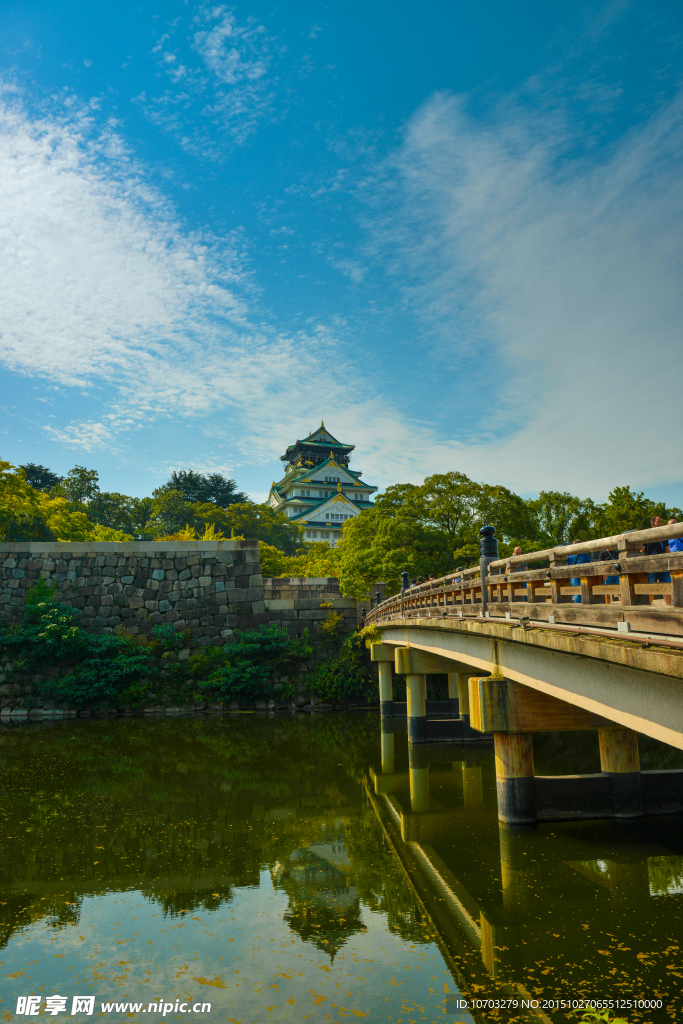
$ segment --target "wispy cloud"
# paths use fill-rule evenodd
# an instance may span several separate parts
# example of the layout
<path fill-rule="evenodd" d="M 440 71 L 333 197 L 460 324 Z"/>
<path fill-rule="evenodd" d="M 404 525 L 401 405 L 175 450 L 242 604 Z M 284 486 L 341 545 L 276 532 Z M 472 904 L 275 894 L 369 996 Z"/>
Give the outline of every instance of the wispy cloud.
<path fill-rule="evenodd" d="M 644 485 L 681 479 L 672 443 L 681 427 L 678 375 L 683 317 L 682 258 L 683 187 L 679 170 L 683 152 L 683 103 L 680 97 L 602 155 L 576 156 L 575 137 L 557 113 L 539 113 L 510 101 L 486 121 L 472 119 L 464 99 L 440 94 L 417 112 L 395 157 L 383 196 L 399 196 L 379 231 L 385 259 L 440 353 L 450 352 L 454 371 L 471 346 L 486 346 L 491 380 L 481 388 L 481 442 L 456 449 L 459 467 L 479 477 L 502 480 L 522 491 L 548 486 L 600 494 L 612 485 L 629 480 Z"/>
<path fill-rule="evenodd" d="M 390 406 L 360 374 L 347 338 L 323 323 L 311 322 L 299 333 L 287 334 L 261 325 L 262 316 L 235 249 L 185 230 L 162 195 L 144 185 L 138 168 L 112 130 L 98 134 L 87 111 L 74 105 L 57 117 L 29 118 L 15 94 L 6 98 L 0 113 L 0 270 L 4 285 L 0 319 L 0 361 L 14 372 L 43 380 L 74 396 L 72 416 L 44 419 L 46 436 L 81 452 L 130 451 L 137 432 L 167 421 L 191 423 L 197 436 L 195 464 L 207 462 L 211 438 L 229 438 L 235 458 L 258 464 L 279 456 L 284 440 L 301 432 L 304 411 L 313 428 L 323 415 L 339 424 L 339 432 L 371 437 L 378 465 L 398 428 Z M 86 386 L 98 412 L 79 415 L 79 395 Z"/>
<path fill-rule="evenodd" d="M 157 40 L 151 53 L 167 86 L 155 96 L 147 91 L 136 98 L 148 118 L 163 129 L 171 132 L 185 149 L 216 158 L 224 157 L 231 146 L 243 144 L 272 112 L 277 83 L 271 74 L 275 53 L 274 40 L 254 18 L 239 23 L 230 7 L 203 4 L 189 26 L 177 19 Z"/>

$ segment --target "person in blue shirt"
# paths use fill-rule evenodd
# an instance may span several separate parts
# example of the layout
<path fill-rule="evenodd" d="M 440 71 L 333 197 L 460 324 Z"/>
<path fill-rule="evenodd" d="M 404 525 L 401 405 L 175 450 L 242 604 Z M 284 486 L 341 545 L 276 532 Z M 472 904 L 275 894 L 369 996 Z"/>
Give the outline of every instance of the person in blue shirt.
<path fill-rule="evenodd" d="M 599 559 L 601 562 L 608 561 L 615 561 L 615 552 L 606 550 L 599 553 Z M 619 575 L 609 575 L 604 578 L 604 585 L 618 585 L 620 581 Z M 606 600 L 608 604 L 610 600 L 614 601 L 616 596 L 617 595 L 607 595 Z"/>
<path fill-rule="evenodd" d="M 590 563 L 591 559 L 589 554 L 585 553 L 573 555 L 568 556 L 567 561 L 567 565 L 573 565 Z M 580 578 L 571 578 L 569 583 L 573 586 L 579 586 L 581 582 Z M 582 603 L 582 599 L 581 595 L 576 595 L 572 598 L 574 603 Z M 579 539 L 573 541 L 574 545 L 580 543 Z"/>
<path fill-rule="evenodd" d="M 683 538 L 670 538 L 668 542 L 669 550 L 672 553 L 680 552 L 683 551 Z M 677 524 L 677 520 L 673 518 L 668 520 L 668 525 Z"/>
<path fill-rule="evenodd" d="M 666 541 L 654 541 L 645 545 L 642 552 L 647 555 L 663 554 L 668 553 L 667 548 Z M 671 583 L 671 577 L 670 572 L 666 571 L 660 572 L 651 572 L 647 574 L 647 583 Z M 655 516 L 651 518 L 651 528 L 657 528 L 663 526 L 663 522 L 660 516 Z M 663 595 L 665 605 L 671 605 L 671 595 Z"/>

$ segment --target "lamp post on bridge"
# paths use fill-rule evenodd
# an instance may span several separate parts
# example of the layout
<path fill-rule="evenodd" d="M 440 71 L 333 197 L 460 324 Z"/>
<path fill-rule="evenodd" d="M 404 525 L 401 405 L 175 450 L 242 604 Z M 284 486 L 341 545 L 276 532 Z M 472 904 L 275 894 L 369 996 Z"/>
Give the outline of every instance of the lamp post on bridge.
<path fill-rule="evenodd" d="M 482 604 L 482 616 L 485 614 L 488 602 L 488 590 L 486 582 L 486 578 L 488 571 L 488 567 L 491 561 L 497 560 L 499 556 L 497 540 L 495 536 L 495 528 L 489 525 L 485 525 L 479 530 L 480 540 L 480 561 L 479 563 L 480 569 Z"/>
<path fill-rule="evenodd" d="M 405 617 L 404 616 L 404 598 L 405 592 L 410 586 L 409 574 L 405 571 L 401 573 L 401 618 Z"/>

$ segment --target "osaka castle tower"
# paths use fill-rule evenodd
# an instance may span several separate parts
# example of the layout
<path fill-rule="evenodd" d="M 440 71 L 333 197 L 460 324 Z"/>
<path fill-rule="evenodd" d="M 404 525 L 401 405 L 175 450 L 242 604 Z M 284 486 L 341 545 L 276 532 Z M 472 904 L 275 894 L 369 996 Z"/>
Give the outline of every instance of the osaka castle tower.
<path fill-rule="evenodd" d="M 285 475 L 281 480 L 272 484 L 268 502 L 271 507 L 283 509 L 291 520 L 305 527 L 305 539 L 309 541 L 326 541 L 333 545 L 340 539 L 343 523 L 363 510 L 371 508 L 370 495 L 378 489 L 360 481 L 362 474 L 349 469 L 349 457 L 355 446 L 341 443 L 325 427 L 322 421 L 320 428 L 287 448 L 281 460 L 286 463 Z"/>

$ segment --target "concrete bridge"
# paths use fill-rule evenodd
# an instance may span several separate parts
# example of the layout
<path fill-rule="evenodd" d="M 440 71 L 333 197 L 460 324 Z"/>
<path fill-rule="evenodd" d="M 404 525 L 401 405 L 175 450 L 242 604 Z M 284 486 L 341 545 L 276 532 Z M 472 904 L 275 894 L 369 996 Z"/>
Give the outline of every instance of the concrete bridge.
<path fill-rule="evenodd" d="M 483 528 L 481 566 L 403 591 L 378 604 L 365 621 L 381 630 L 381 642 L 372 644 L 372 659 L 378 662 L 383 721 L 388 722 L 396 711 L 393 701 L 394 673 L 405 677 L 409 742 L 414 746 L 433 739 L 494 740 L 499 817 L 510 824 L 578 817 L 637 817 L 645 813 L 663 813 L 683 809 L 683 771 L 640 772 L 637 735 L 641 733 L 683 750 L 683 552 L 642 554 L 642 546 L 683 536 L 683 525 L 677 524 L 498 560 L 492 527 Z M 534 777 L 533 736 L 534 731 L 598 730 L 602 770 L 599 775 Z M 447 674 L 451 714 L 436 721 L 425 699 L 428 674 Z M 596 554 L 600 561 L 567 564 L 567 557 Z"/>

